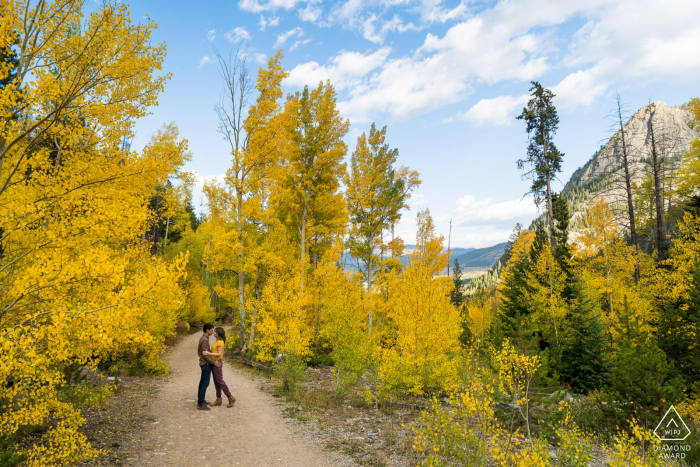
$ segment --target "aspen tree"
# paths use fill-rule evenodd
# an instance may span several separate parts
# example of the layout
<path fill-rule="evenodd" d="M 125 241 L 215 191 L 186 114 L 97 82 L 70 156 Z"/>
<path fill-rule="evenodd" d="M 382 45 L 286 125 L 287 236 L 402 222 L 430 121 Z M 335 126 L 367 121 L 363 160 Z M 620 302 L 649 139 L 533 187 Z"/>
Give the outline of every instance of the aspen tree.
<path fill-rule="evenodd" d="M 442 253 L 445 238 L 436 235 L 429 210 L 418 212 L 418 230 L 416 240 L 417 247 L 401 276 L 392 276 L 394 282 L 388 285 L 394 289 L 390 301 L 390 316 L 396 328 L 394 339 L 395 345 L 383 352 L 379 371 L 388 390 L 400 390 L 419 395 L 429 388 L 446 388 L 455 383 L 456 367 L 452 361 L 459 346 L 460 324 L 459 313 L 450 302 L 449 295 L 453 285 L 450 278 L 438 275 L 446 267 L 448 255 Z"/>
<path fill-rule="evenodd" d="M 589 227 L 580 231 L 573 245 L 573 267 L 576 275 L 581 280 L 584 292 L 603 305 L 606 318 L 604 323 L 610 327 L 615 324 L 625 302 L 631 312 L 640 319 L 640 325 L 647 326 L 654 320 L 653 301 L 651 281 L 655 269 L 650 257 L 626 242 L 618 233 L 618 227 L 606 202 L 601 199 L 586 211 L 585 222 Z M 641 272 L 639 283 L 635 279 L 634 272 L 638 264 Z"/>
<path fill-rule="evenodd" d="M 235 270 L 237 277 L 239 343 L 242 348 L 246 345 L 245 269 L 246 239 L 246 226 L 249 222 L 246 216 L 247 198 L 258 192 L 267 178 L 272 177 L 282 153 L 290 145 L 293 126 L 292 112 L 285 111 L 280 101 L 282 97 L 281 82 L 289 74 L 281 67 L 282 51 L 278 52 L 268 60 L 267 68 L 259 67 L 255 88 L 258 94 L 254 103 L 246 109 L 250 95 L 253 90 L 250 71 L 246 64 L 247 53 L 239 50 L 229 62 L 219 56 L 220 69 L 225 82 L 225 100 L 217 108 L 220 124 L 219 129 L 231 146 L 232 165 L 226 172 L 223 187 L 209 184 L 206 188 L 210 209 L 214 209 L 214 216 L 225 217 L 235 226 L 236 239 L 226 233 L 226 237 L 215 241 L 215 248 L 232 248 L 230 242 L 235 242 L 235 264 L 211 266 L 223 274 L 226 270 Z"/>
<path fill-rule="evenodd" d="M 0 63 L 0 120 L 0 222 L 2 251 L 0 267 L 0 380 L 13 383 L 0 385 L 0 399 L 14 409 L 0 411 L 0 435 L 12 435 L 25 425 L 49 424 L 49 429 L 28 450 L 27 466 L 75 464 L 97 453 L 78 429 L 83 421 L 81 411 L 58 397 L 59 386 L 64 382 L 60 367 L 71 364 L 94 366 L 99 362 L 130 356 L 151 372 L 167 372 L 167 368 L 159 358 L 164 337 L 173 334 L 183 296 L 177 282 L 184 272 L 185 256 L 167 263 L 159 256 L 150 256 L 138 237 L 149 225 L 148 199 L 187 161 L 186 141 L 175 141 L 178 150 L 170 151 L 155 138 L 140 153 L 129 150 L 122 142 L 131 138 L 135 120 L 147 114 L 168 77 L 157 76 L 166 52 L 163 44 L 150 45 L 155 23 L 132 24 L 126 5 L 104 4 L 85 14 L 83 1 L 1 2 L 0 49 L 11 47 L 17 56 L 16 67 L 8 68 L 8 62 Z"/>
<path fill-rule="evenodd" d="M 290 191 L 283 202 L 289 206 L 291 216 L 296 227 L 300 249 L 299 254 L 301 269 L 305 270 L 306 259 L 308 254 L 307 242 L 310 237 L 324 236 L 328 238 L 343 231 L 347 220 L 347 216 L 342 195 L 339 190 L 341 181 L 345 176 L 346 166 L 343 160 L 347 151 L 347 147 L 343 140 L 349 128 L 349 121 L 341 118 L 336 106 L 336 92 L 329 80 L 310 92 L 307 86 L 301 94 L 294 97 L 298 110 L 296 126 L 293 137 L 294 146 L 285 156 L 284 184 Z"/>

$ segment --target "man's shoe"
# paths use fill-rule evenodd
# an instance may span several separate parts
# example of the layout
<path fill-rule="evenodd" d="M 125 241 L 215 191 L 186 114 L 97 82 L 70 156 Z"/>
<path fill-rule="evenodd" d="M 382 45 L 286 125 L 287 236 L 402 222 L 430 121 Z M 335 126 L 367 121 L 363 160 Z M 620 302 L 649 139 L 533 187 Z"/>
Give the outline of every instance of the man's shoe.
<path fill-rule="evenodd" d="M 230 396 L 228 397 L 229 401 L 229 405 L 228 403 L 227 408 L 232 408 L 236 400 L 234 396 Z"/>
<path fill-rule="evenodd" d="M 198 410 L 203 410 L 208 411 L 212 409 L 206 405 L 199 405 L 197 406 Z"/>
<path fill-rule="evenodd" d="M 217 398 L 213 404 L 211 404 L 212 407 L 217 406 L 221 406 L 222 404 L 222 400 L 221 398 Z"/>

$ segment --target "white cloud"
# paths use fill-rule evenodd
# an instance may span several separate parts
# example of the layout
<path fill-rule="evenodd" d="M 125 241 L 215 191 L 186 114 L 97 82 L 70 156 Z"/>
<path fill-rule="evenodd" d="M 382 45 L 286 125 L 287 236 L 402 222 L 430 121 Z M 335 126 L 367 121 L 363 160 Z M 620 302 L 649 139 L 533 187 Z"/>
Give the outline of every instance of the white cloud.
<path fill-rule="evenodd" d="M 267 59 L 267 57 L 265 54 L 259 53 L 255 53 L 253 56 L 254 61 L 261 64 L 265 63 Z"/>
<path fill-rule="evenodd" d="M 298 3 L 304 3 L 305 0 L 270 0 L 266 1 L 252 0 L 240 0 L 238 5 L 241 10 L 256 13 L 260 13 L 264 11 L 273 11 L 279 9 L 288 10 L 295 7 Z"/>
<path fill-rule="evenodd" d="M 295 86 L 312 85 L 321 81 L 330 80 L 337 89 L 342 89 L 361 84 L 360 79 L 385 63 L 392 48 L 384 47 L 371 54 L 364 54 L 357 52 L 343 52 L 329 60 L 328 65 L 320 65 L 316 62 L 308 62 L 297 66 L 290 72 L 290 76 L 285 81 L 286 85 Z"/>
<path fill-rule="evenodd" d="M 457 221 L 456 224 L 462 227 L 466 226 L 507 225 L 514 224 L 519 221 L 530 222 L 537 214 L 537 210 L 531 198 L 526 198 L 496 203 L 490 198 L 478 200 L 475 196 L 467 195 L 457 200 L 457 208 L 453 211 L 453 215 Z"/>
<path fill-rule="evenodd" d="M 207 40 L 211 42 L 216 38 L 216 30 L 214 29 L 207 31 Z"/>
<path fill-rule="evenodd" d="M 489 123 L 497 125 L 510 125 L 514 118 L 514 112 L 526 104 L 529 96 L 527 94 L 519 97 L 507 96 L 501 96 L 489 99 L 483 99 L 473 106 L 466 112 L 459 112 L 455 117 L 455 119 L 468 121 L 476 126 L 480 126 L 485 123 Z"/>
<path fill-rule="evenodd" d="M 586 70 L 579 70 L 566 76 L 561 82 L 551 88 L 552 92 L 556 95 L 556 103 L 559 108 L 574 108 L 580 105 L 590 106 L 595 98 L 605 93 L 611 81 L 604 78 L 598 65 Z"/>
<path fill-rule="evenodd" d="M 364 78 L 339 107 L 355 121 L 369 120 L 372 113 L 385 112 L 398 117 L 402 117 L 459 102 L 471 93 L 474 87 L 482 83 L 494 83 L 505 80 L 527 81 L 539 77 L 550 68 L 545 54 L 552 49 L 549 37 L 544 33 L 533 33 L 529 31 L 536 24 L 550 24 L 563 21 L 570 13 L 572 9 L 563 8 L 557 0 L 546 0 L 545 4 L 531 11 L 509 2 L 497 4 L 494 8 L 451 27 L 442 38 L 429 33 L 416 54 L 387 61 L 378 72 Z M 541 10 L 541 15 L 534 13 Z"/>
<path fill-rule="evenodd" d="M 481 228 L 470 228 L 469 230 L 453 232 L 452 242 L 456 247 L 460 246 L 464 248 L 482 248 L 491 246 L 508 241 L 509 237 L 512 232 L 512 228 L 497 229 Z"/>
<path fill-rule="evenodd" d="M 229 42 L 237 42 L 243 40 L 248 41 L 251 37 L 247 30 L 243 27 L 237 27 L 232 30 L 225 33 L 224 36 Z"/>
<path fill-rule="evenodd" d="M 564 78 L 553 90 L 562 106 L 571 108 L 590 105 L 596 97 L 602 95 L 613 86 L 631 82 L 637 85 L 643 85 L 655 81 L 675 83 L 686 82 L 696 82 L 700 77 L 700 55 L 688 52 L 700 49 L 700 31 L 697 27 L 697 19 L 700 15 L 700 2 L 685 0 L 674 1 L 671 8 L 669 3 L 646 0 L 611 1 L 590 13 L 586 24 L 574 35 L 569 52 L 562 64 L 576 70 Z"/>
<path fill-rule="evenodd" d="M 700 12 L 700 1 L 676 0 L 672 7 L 655 0 L 591 0 L 584 2 L 553 0 L 503 0 L 476 13 L 470 13 L 467 1 L 448 10 L 439 0 L 383 0 L 378 4 L 387 11 L 397 7 L 418 9 L 424 21 L 460 20 L 441 36 L 429 33 L 416 53 L 386 60 L 378 67 L 352 73 L 352 88 L 338 105 L 355 122 L 375 119 L 377 113 L 386 113 L 399 118 L 460 102 L 481 86 L 507 82 L 524 83 L 523 90 L 529 88 L 528 81 L 538 79 L 555 92 L 557 106 L 568 109 L 588 105 L 615 86 L 640 85 L 655 81 L 692 83 L 700 79 L 700 55 L 689 52 L 700 49 L 700 29 L 696 25 Z M 423 28 L 425 24 L 406 24 L 398 14 L 386 21 L 383 13 L 362 0 L 348 0 L 331 10 L 331 19 L 358 30 L 371 42 L 381 44 L 389 33 Z M 484 100 L 456 117 L 480 124 L 492 123 L 503 124 L 510 120 L 510 113 L 522 102 L 522 97 L 503 96 Z M 312 62 L 297 65 L 295 75 L 320 74 L 333 78 L 333 60 L 349 52 L 341 52 L 325 66 Z M 581 19 L 585 25 L 573 36 L 560 36 L 563 27 Z M 565 77 L 558 83 L 546 83 L 546 74 L 554 69 Z"/>
<path fill-rule="evenodd" d="M 273 48 L 276 48 L 282 45 L 291 37 L 295 36 L 300 37 L 304 35 L 304 31 L 299 27 L 293 29 L 281 34 L 279 34 Z"/>
<path fill-rule="evenodd" d="M 260 30 L 263 31 L 268 27 L 275 27 L 279 25 L 280 18 L 278 17 L 271 17 L 266 19 L 263 15 L 260 15 L 260 19 L 258 23 L 260 26 Z"/>
<path fill-rule="evenodd" d="M 304 45 L 312 41 L 310 40 L 312 39 L 307 39 L 305 40 L 297 40 L 289 49 L 290 52 L 295 50 L 299 48 L 299 46 Z"/>
<path fill-rule="evenodd" d="M 202 66 L 213 63 L 213 61 L 212 57 L 204 55 L 200 60 L 200 62 L 198 66 L 197 65 L 197 70 L 201 69 Z"/>
<path fill-rule="evenodd" d="M 306 8 L 298 10 L 298 15 L 301 20 L 307 22 L 311 22 L 313 23 L 318 21 L 322 14 L 322 9 L 318 6 L 311 2 L 308 2 Z"/>

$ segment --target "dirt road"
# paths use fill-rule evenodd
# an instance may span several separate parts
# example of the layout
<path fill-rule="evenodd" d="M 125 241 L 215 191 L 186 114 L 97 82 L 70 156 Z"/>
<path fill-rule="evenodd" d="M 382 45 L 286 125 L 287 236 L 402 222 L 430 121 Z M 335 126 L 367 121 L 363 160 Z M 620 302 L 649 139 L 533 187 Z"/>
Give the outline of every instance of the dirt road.
<path fill-rule="evenodd" d="M 128 463 L 133 466 L 265 466 L 295 467 L 328 466 L 355 466 L 344 454 L 325 450 L 322 439 L 295 420 L 283 417 L 274 398 L 262 392 L 252 376 L 245 371 L 224 363 L 224 378 L 237 400 L 233 408 L 220 407 L 212 407 L 210 411 L 197 411 L 196 406 L 196 395 L 200 374 L 196 352 L 197 343 L 200 336 L 199 332 L 184 338 L 166 357 L 171 366 L 171 374 L 162 381 L 157 397 L 147 405 L 152 422 L 143 442 L 143 450 L 129 458 Z M 207 394 L 207 402 L 215 401 L 215 391 L 212 379 Z"/>

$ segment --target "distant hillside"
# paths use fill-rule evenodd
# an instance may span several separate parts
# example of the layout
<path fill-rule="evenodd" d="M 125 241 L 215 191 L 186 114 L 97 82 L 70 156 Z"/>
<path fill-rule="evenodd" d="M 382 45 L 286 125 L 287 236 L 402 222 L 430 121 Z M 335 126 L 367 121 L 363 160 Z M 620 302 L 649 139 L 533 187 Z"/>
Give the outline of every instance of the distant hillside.
<path fill-rule="evenodd" d="M 452 253 L 451 256 L 455 258 L 455 254 L 460 255 L 475 250 L 475 248 L 451 248 Z M 410 244 L 406 244 L 404 250 L 405 254 L 409 254 L 413 252 L 416 248 L 416 245 Z M 446 247 L 444 250 L 443 248 L 443 253 L 447 251 Z"/>
<path fill-rule="evenodd" d="M 502 255 L 507 244 L 506 242 L 485 248 L 473 249 L 467 252 L 457 254 L 457 249 L 452 249 L 451 260 L 452 265 L 455 259 L 459 262 L 461 268 L 488 268 L 494 265 Z"/>
<path fill-rule="evenodd" d="M 472 268 L 487 269 L 496 263 L 503 253 L 506 243 L 501 243 L 490 247 L 477 249 L 473 248 L 452 248 L 450 258 L 450 267 L 452 268 L 455 259 L 459 260 L 461 269 Z M 405 254 L 398 259 L 405 265 L 409 263 L 410 255 L 415 249 L 416 245 L 405 245 Z M 345 256 L 345 268 L 357 270 L 357 265 L 351 257 L 346 253 Z M 443 254 L 448 250 L 444 249 Z"/>

